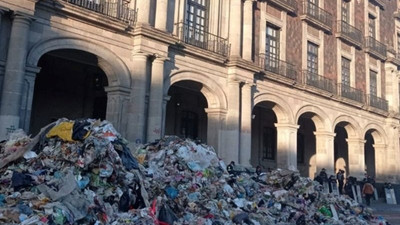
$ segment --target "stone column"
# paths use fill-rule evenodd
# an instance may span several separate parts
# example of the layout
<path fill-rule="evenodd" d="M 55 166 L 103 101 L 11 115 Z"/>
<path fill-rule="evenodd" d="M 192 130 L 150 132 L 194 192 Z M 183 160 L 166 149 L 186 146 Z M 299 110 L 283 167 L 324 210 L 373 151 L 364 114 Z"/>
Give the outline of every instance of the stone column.
<path fill-rule="evenodd" d="M 364 146 L 366 141 L 364 139 L 356 138 L 348 138 L 346 140 L 348 144 L 349 164 L 349 175 L 352 176 L 357 177 L 355 178 L 360 179 L 364 178 L 365 168 L 365 153 Z"/>
<path fill-rule="evenodd" d="M 134 80 L 127 114 L 128 116 L 128 124 L 132 124 L 133 126 L 128 127 L 127 132 L 126 138 L 130 141 L 137 143 L 146 143 L 146 98 L 149 76 L 149 72 L 147 69 L 148 58 L 148 54 L 142 53 L 136 53 L 133 55 L 132 70 L 132 80 Z"/>
<path fill-rule="evenodd" d="M 243 0 L 231 0 L 230 14 L 229 25 L 229 41 L 231 45 L 231 49 L 230 54 L 231 56 L 236 57 L 240 56 L 241 44 L 241 21 L 242 17 L 241 2 Z"/>
<path fill-rule="evenodd" d="M 252 110 L 253 105 L 252 96 L 252 88 L 253 84 L 247 83 L 242 86 L 241 105 L 241 117 L 240 150 L 240 154 L 239 163 L 246 166 L 250 166 L 251 152 L 251 132 Z"/>
<path fill-rule="evenodd" d="M 158 57 L 153 60 L 152 66 L 152 70 L 150 90 L 149 103 L 147 135 L 147 141 L 153 141 L 157 139 L 160 139 L 163 132 L 162 130 L 163 124 L 162 126 L 163 112 L 163 94 L 164 72 L 164 65 L 166 58 Z"/>
<path fill-rule="evenodd" d="M 142 1 L 137 1 L 137 11 L 138 9 L 137 16 L 137 23 L 140 25 L 149 25 L 150 23 L 150 12 L 151 2 L 150 0 L 144 1 L 140 0 Z"/>
<path fill-rule="evenodd" d="M 168 101 L 171 99 L 171 96 L 165 96 L 163 97 L 162 108 L 162 122 L 161 137 L 164 137 L 165 135 L 166 116 L 166 111 L 167 111 L 166 109 Z"/>
<path fill-rule="evenodd" d="M 227 93 L 228 100 L 228 107 L 226 119 L 225 128 L 223 132 L 223 139 L 221 145 L 220 157 L 226 162 L 235 161 L 237 164 L 239 161 L 239 155 L 240 131 L 239 133 L 240 127 L 240 81 L 230 77 L 228 80 L 228 95 Z"/>
<path fill-rule="evenodd" d="M 222 125 L 225 121 L 226 114 L 226 110 L 225 109 L 213 108 L 206 108 L 205 111 L 207 114 L 207 144 L 214 147 L 218 155 L 220 155 L 220 134 L 222 127 Z"/>
<path fill-rule="evenodd" d="M 26 59 L 28 49 L 29 29 L 32 19 L 26 16 L 19 14 L 15 14 L 13 19 L 7 57 L 7 61 L 5 67 L 5 74 L 3 82 L 0 110 L 0 140 L 5 139 L 8 133 L 7 129 L 19 128 L 22 89 L 24 84 L 24 80 Z"/>
<path fill-rule="evenodd" d="M 32 106 L 34 91 L 35 81 L 37 73 L 39 73 L 41 68 L 37 67 L 27 67 L 24 82 L 21 107 L 20 118 L 20 127 L 24 129 L 27 134 L 29 131 L 30 121 L 32 110 Z"/>
<path fill-rule="evenodd" d="M 130 97 L 130 88 L 117 86 L 111 86 L 109 87 L 105 87 L 105 91 L 107 92 L 107 103 L 106 120 L 110 121 L 117 130 L 121 132 L 121 135 L 126 136 L 126 129 L 128 125 L 125 121 L 126 121 L 127 108 Z"/>
<path fill-rule="evenodd" d="M 277 167 L 280 168 L 293 170 L 297 170 L 297 131 L 300 125 L 294 124 L 284 124 L 276 123 L 275 126 L 277 130 Z"/>
<path fill-rule="evenodd" d="M 394 156 L 394 155 L 387 151 L 386 146 L 385 144 L 374 144 L 373 147 L 374 147 L 375 159 L 375 175 L 377 180 L 380 181 L 384 181 L 389 178 L 390 178 L 391 175 L 396 175 L 391 171 L 395 171 L 395 166 L 390 164 L 392 160 Z"/>
<path fill-rule="evenodd" d="M 386 78 L 385 85 L 386 94 L 385 96 L 388 101 L 388 103 L 389 111 L 398 112 L 399 110 L 399 96 L 398 88 L 399 84 L 397 74 L 398 72 L 395 65 L 391 64 L 393 63 L 386 62 L 385 65 L 385 74 Z"/>
<path fill-rule="evenodd" d="M 157 0 L 156 11 L 155 24 L 155 28 L 165 31 L 166 31 L 167 19 L 168 1 L 169 0 Z"/>
<path fill-rule="evenodd" d="M 243 15 L 243 45 L 242 43 L 243 49 L 243 59 L 250 61 L 252 61 L 252 48 L 253 28 L 253 4 L 254 0 L 245 0 L 244 4 Z"/>
<path fill-rule="evenodd" d="M 316 131 L 318 132 L 314 132 L 316 139 L 316 162 L 317 166 L 316 171 L 318 172 L 323 168 L 327 169 L 326 170 L 327 174 L 335 174 L 335 170 L 334 169 L 335 165 L 334 152 L 334 138 L 336 135 L 335 133 L 323 131 Z"/>

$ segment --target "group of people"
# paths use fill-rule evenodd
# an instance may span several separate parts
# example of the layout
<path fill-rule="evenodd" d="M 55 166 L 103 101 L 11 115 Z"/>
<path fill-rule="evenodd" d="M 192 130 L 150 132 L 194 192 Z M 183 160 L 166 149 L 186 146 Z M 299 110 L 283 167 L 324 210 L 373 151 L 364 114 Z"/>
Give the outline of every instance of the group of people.
<path fill-rule="evenodd" d="M 345 178 L 345 170 L 339 169 L 336 175 L 332 175 L 328 177 L 328 175 L 325 168 L 322 168 L 318 175 L 313 179 L 323 185 L 327 183 L 329 188 L 329 192 L 333 192 L 333 188 L 337 186 L 340 195 L 345 194 L 354 199 L 357 197 L 353 193 L 353 189 L 352 187 L 358 184 L 356 178 L 349 176 L 346 180 Z M 374 195 L 374 180 L 370 177 L 366 175 L 362 183 L 362 190 L 361 192 L 366 201 L 367 206 L 370 206 L 371 199 Z M 234 170 L 235 164 L 233 160 L 227 167 L 227 172 L 232 175 L 236 175 L 236 171 Z M 257 176 L 260 176 L 262 172 L 261 166 L 257 166 L 255 171 Z"/>
<path fill-rule="evenodd" d="M 332 186 L 338 184 L 338 190 L 340 195 L 345 194 L 354 199 L 357 196 L 354 196 L 352 186 L 357 185 L 357 179 L 354 177 L 348 177 L 345 184 L 345 171 L 341 169 L 336 173 L 336 177 L 332 175 L 328 177 L 328 176 L 324 167 L 320 172 L 314 179 L 316 181 L 323 185 L 325 182 L 329 184 L 334 184 L 329 186 L 329 191 L 332 192 Z M 361 192 L 366 201 L 367 206 L 370 206 L 371 199 L 374 195 L 375 188 L 374 187 L 374 181 L 371 177 L 366 175 L 362 183 L 362 190 Z"/>

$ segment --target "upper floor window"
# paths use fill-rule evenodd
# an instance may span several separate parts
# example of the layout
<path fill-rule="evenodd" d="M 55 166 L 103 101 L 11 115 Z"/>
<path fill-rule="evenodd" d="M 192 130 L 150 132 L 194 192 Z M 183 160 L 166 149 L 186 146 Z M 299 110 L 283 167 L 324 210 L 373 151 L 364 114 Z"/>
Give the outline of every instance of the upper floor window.
<path fill-rule="evenodd" d="M 375 38 L 376 36 L 376 18 L 374 16 L 370 15 L 368 17 L 368 35 L 371 37 Z"/>
<path fill-rule="evenodd" d="M 308 12 L 312 15 L 316 15 L 318 14 L 318 10 L 319 0 L 308 0 L 308 5 L 307 9 L 309 10 Z"/>
<path fill-rule="evenodd" d="M 278 68 L 279 52 L 279 48 L 280 30 L 279 28 L 270 24 L 267 24 L 266 31 L 266 44 L 265 48 L 266 60 L 266 66 L 274 68 Z"/>
<path fill-rule="evenodd" d="M 350 60 L 344 57 L 342 57 L 341 64 L 341 82 L 343 85 L 350 86 Z"/>
<path fill-rule="evenodd" d="M 191 33 L 191 38 L 193 38 L 198 41 L 204 41 L 204 32 L 207 32 L 208 28 L 207 26 L 208 24 L 208 5 L 209 0 L 187 0 L 186 11 L 185 20 L 191 30 L 190 35 Z"/>
<path fill-rule="evenodd" d="M 318 45 L 314 44 L 315 43 L 308 42 L 307 45 L 307 68 L 308 72 L 315 74 L 318 74 Z"/>
<path fill-rule="evenodd" d="M 400 53 L 400 33 L 397 33 L 397 53 Z"/>
<path fill-rule="evenodd" d="M 349 6 L 350 3 L 348 1 L 344 0 L 342 0 L 341 16 L 341 20 L 347 23 L 350 23 L 350 19 Z"/>
<path fill-rule="evenodd" d="M 370 94 L 374 96 L 377 96 L 377 72 L 370 70 Z"/>

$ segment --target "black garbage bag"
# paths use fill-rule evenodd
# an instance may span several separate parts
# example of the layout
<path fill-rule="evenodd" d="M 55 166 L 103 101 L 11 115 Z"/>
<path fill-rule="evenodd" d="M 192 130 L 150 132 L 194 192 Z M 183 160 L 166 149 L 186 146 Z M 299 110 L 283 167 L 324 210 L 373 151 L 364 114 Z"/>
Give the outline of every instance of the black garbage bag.
<path fill-rule="evenodd" d="M 253 224 L 249 218 L 248 214 L 246 213 L 240 213 L 233 217 L 232 221 L 237 224 L 242 224 L 253 225 Z"/>
<path fill-rule="evenodd" d="M 129 211 L 130 207 L 131 199 L 128 191 L 125 191 L 122 195 L 119 201 L 119 211 L 124 212 L 125 212 Z"/>
<path fill-rule="evenodd" d="M 32 185 L 33 180 L 31 176 L 23 173 L 21 173 L 14 171 L 12 175 L 11 181 L 11 185 L 14 189 L 15 191 L 19 191 L 21 188 L 28 187 Z"/>
<path fill-rule="evenodd" d="M 296 225 L 306 225 L 305 215 L 301 215 L 296 221 Z"/>
<path fill-rule="evenodd" d="M 159 213 L 158 218 L 159 221 L 164 222 L 171 225 L 176 221 L 178 220 L 178 218 L 170 208 L 168 205 L 163 205 L 160 209 Z"/>
<path fill-rule="evenodd" d="M 127 170 L 135 169 L 139 169 L 139 164 L 136 158 L 131 154 L 130 150 L 120 139 L 117 140 L 113 142 L 114 146 L 118 153 L 121 159 L 123 164 Z"/>
<path fill-rule="evenodd" d="M 89 131 L 85 127 L 89 126 L 91 123 L 86 120 L 76 120 L 74 123 L 73 127 L 72 138 L 73 140 L 82 141 L 85 139 Z"/>

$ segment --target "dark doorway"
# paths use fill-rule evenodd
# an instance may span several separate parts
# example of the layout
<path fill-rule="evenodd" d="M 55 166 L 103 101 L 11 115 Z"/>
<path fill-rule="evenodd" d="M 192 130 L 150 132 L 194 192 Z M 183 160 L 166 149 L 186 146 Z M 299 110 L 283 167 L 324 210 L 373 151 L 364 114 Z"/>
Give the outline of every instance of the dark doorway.
<path fill-rule="evenodd" d="M 103 88 L 109 84 L 106 75 L 97 65 L 97 56 L 80 50 L 64 49 L 66 50 L 57 50 L 49 52 L 42 56 L 37 65 L 42 68 L 36 78 L 33 98 L 32 113 L 30 125 L 30 133 L 35 134 L 44 126 L 49 123 L 63 117 L 70 119 L 85 118 L 105 119 L 106 115 L 107 101 L 107 94 Z"/>

